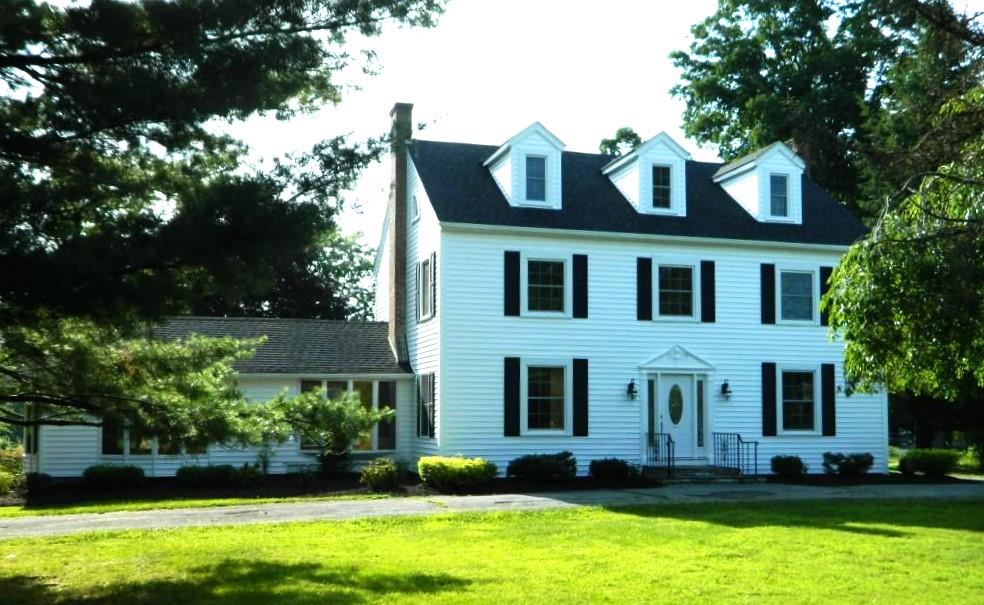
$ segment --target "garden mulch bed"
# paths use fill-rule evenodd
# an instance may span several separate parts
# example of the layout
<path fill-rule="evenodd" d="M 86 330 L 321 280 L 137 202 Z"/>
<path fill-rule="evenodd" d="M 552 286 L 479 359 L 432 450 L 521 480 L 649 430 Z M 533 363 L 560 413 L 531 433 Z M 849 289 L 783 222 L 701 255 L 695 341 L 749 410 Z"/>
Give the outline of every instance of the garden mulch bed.
<path fill-rule="evenodd" d="M 907 476 L 900 473 L 893 472 L 888 474 L 868 474 L 856 477 L 847 477 L 838 475 L 814 474 L 797 479 L 792 479 L 773 476 L 767 476 L 766 480 L 771 483 L 780 483 L 821 487 L 835 487 L 873 485 L 899 485 L 975 483 L 976 481 L 949 476 L 939 477 L 933 477 L 922 475 Z"/>

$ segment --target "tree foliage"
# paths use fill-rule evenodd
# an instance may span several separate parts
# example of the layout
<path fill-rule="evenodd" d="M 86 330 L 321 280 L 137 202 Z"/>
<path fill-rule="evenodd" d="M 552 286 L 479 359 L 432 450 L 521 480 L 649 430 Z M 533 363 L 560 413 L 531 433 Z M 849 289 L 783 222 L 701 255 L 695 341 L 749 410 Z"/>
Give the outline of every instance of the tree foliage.
<path fill-rule="evenodd" d="M 965 31 L 973 31 L 945 0 L 874 0 L 866 2 L 851 0 L 723 0 L 716 13 L 692 28 L 694 39 L 689 52 L 677 51 L 670 56 L 683 73 L 683 80 L 672 92 L 686 101 L 685 132 L 702 143 L 714 143 L 728 160 L 778 140 L 792 140 L 813 176 L 826 189 L 869 219 L 876 217 L 885 198 L 902 187 L 913 173 L 931 170 L 956 158 L 955 151 L 984 131 L 984 117 L 976 112 L 951 116 L 951 127 L 942 127 L 936 120 L 942 106 L 979 85 L 982 72 L 981 50 L 965 38 L 939 26 L 935 20 Z"/>
<path fill-rule="evenodd" d="M 606 138 L 601 141 L 599 147 L 600 153 L 613 156 L 619 156 L 632 150 L 642 142 L 641 137 L 630 127 L 622 127 L 617 130 L 613 138 L 610 139 Z"/>
<path fill-rule="evenodd" d="M 442 0 L 182 0 L 100 0 L 60 7 L 29 0 L 8 0 L 0 11 L 0 274 L 0 415 L 6 422 L 55 424 L 118 416 L 127 423 L 183 439 L 241 437 L 242 398 L 235 390 L 229 365 L 249 345 L 203 339 L 160 344 L 147 339 L 147 326 L 167 315 L 197 311 L 345 317 L 365 304 L 342 286 L 339 268 L 354 260 L 356 275 L 364 274 L 363 253 L 334 233 L 334 217 L 360 170 L 380 155 L 383 141 L 352 142 L 345 138 L 328 139 L 307 153 L 281 160 L 270 172 L 248 166 L 246 146 L 221 132 L 220 125 L 260 114 L 286 119 L 339 101 L 343 84 L 334 75 L 354 60 L 344 48 L 348 35 L 377 36 L 384 21 L 429 26 L 441 11 Z M 43 404 L 39 418 L 23 415 L 27 403 Z"/>

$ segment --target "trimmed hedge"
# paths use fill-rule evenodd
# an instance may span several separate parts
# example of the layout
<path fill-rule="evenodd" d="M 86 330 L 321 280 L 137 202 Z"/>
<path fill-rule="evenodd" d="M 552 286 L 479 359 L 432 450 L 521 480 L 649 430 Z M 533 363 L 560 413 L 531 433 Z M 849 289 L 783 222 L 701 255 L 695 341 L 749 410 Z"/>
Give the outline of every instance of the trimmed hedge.
<path fill-rule="evenodd" d="M 564 451 L 554 454 L 532 454 L 519 457 L 511 461 L 507 468 L 507 476 L 536 482 L 566 481 L 577 476 L 577 463 L 571 452 Z"/>
<path fill-rule="evenodd" d="M 808 467 L 799 456 L 791 455 L 777 455 L 772 458 L 770 463 L 772 472 L 781 477 L 789 479 L 794 479 L 801 478 L 808 472 Z"/>
<path fill-rule="evenodd" d="M 394 460 L 390 458 L 377 458 L 369 462 L 362 470 L 360 476 L 360 483 L 373 491 L 388 491 L 392 490 L 397 486 L 398 470 L 397 466 Z"/>
<path fill-rule="evenodd" d="M 837 474 L 843 476 L 860 476 L 865 474 L 870 469 L 874 462 L 874 457 L 869 453 L 841 454 L 843 453 L 825 452 L 823 455 L 823 468 L 827 474 Z"/>
<path fill-rule="evenodd" d="M 944 449 L 913 449 L 906 452 L 899 461 L 899 470 L 906 475 L 913 475 L 920 471 L 928 476 L 941 477 L 953 471 L 962 455 L 960 451 Z"/>
<path fill-rule="evenodd" d="M 137 466 L 105 464 L 98 464 L 87 468 L 83 473 L 83 486 L 87 489 L 93 491 L 105 491 L 121 489 L 129 489 L 141 486 L 145 483 L 145 475 L 143 469 Z"/>
<path fill-rule="evenodd" d="M 456 491 L 471 488 L 489 482 L 496 476 L 497 466 L 493 463 L 480 458 L 449 457 L 437 456 L 427 456 L 419 458 L 418 465 L 418 472 L 421 480 L 438 490 L 451 490 Z"/>
<path fill-rule="evenodd" d="M 240 469 L 230 465 L 183 466 L 178 469 L 175 476 L 177 484 L 182 487 L 193 488 L 242 487 L 249 487 L 254 486 L 262 482 L 264 476 L 260 468 L 245 463 Z"/>
<path fill-rule="evenodd" d="M 614 483 L 628 483 L 639 479 L 640 473 L 636 467 L 627 461 L 617 458 L 606 458 L 602 459 L 592 460 L 589 466 L 589 473 L 591 477 L 601 481 L 606 481 Z"/>

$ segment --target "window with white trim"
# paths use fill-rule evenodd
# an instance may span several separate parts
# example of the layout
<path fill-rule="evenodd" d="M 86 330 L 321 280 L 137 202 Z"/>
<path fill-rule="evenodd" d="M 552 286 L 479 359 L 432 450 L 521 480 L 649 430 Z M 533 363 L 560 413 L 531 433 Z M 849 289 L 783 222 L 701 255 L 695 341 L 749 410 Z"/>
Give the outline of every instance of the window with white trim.
<path fill-rule="evenodd" d="M 417 437 L 435 438 L 435 374 L 431 373 L 418 375 L 416 383 L 417 391 Z"/>
<path fill-rule="evenodd" d="M 363 406 L 371 410 L 396 409 L 396 382 L 377 380 L 333 380 L 305 379 L 300 381 L 300 392 L 320 391 L 329 401 L 351 392 L 358 396 Z M 375 425 L 368 436 L 359 440 L 352 445 L 352 449 L 358 451 L 375 451 L 395 449 L 395 415 Z M 297 437 L 300 449 L 309 452 L 318 451 L 317 439 L 313 437 L 305 438 L 301 432 Z"/>
<path fill-rule="evenodd" d="M 188 443 L 181 443 L 165 436 L 157 437 L 152 437 L 137 428 L 125 426 L 117 421 L 110 419 L 104 419 L 100 431 L 101 455 L 106 456 L 174 456 L 206 454 L 208 444 Z"/>
<path fill-rule="evenodd" d="M 652 165 L 652 204 L 655 209 L 671 209 L 671 166 L 665 165 Z"/>
<path fill-rule="evenodd" d="M 811 432 L 816 430 L 816 376 L 813 370 L 783 370 L 781 374 L 781 424 L 782 430 L 791 432 L 802 431 Z"/>
<path fill-rule="evenodd" d="M 788 190 L 788 175 L 784 174 L 770 174 L 770 216 L 784 218 L 789 217 Z"/>
<path fill-rule="evenodd" d="M 813 271 L 802 271 L 780 270 L 780 292 L 779 301 L 780 309 L 779 318 L 784 321 L 801 321 L 812 322 L 814 318 L 814 283 L 815 279 Z"/>
<path fill-rule="evenodd" d="M 564 313 L 566 309 L 566 281 L 565 277 L 566 269 L 566 262 L 561 260 L 540 260 L 532 259 L 527 261 L 527 310 L 533 312 L 555 312 Z"/>
<path fill-rule="evenodd" d="M 436 253 L 432 253 L 428 258 L 418 262 L 417 267 L 416 283 L 417 287 L 416 300 L 417 318 L 418 322 L 425 321 L 435 316 L 436 312 Z"/>
<path fill-rule="evenodd" d="M 694 268 L 690 266 L 660 264 L 657 270 L 657 315 L 663 317 L 695 317 L 694 306 L 695 289 L 694 284 Z"/>
<path fill-rule="evenodd" d="M 564 431 L 566 427 L 567 408 L 566 377 L 567 368 L 563 366 L 545 366 L 529 365 L 527 369 L 526 423 L 528 431 Z"/>
<path fill-rule="evenodd" d="M 526 155 L 526 172 L 525 177 L 526 189 L 526 200 L 538 202 L 546 202 L 546 157 L 542 156 Z"/>

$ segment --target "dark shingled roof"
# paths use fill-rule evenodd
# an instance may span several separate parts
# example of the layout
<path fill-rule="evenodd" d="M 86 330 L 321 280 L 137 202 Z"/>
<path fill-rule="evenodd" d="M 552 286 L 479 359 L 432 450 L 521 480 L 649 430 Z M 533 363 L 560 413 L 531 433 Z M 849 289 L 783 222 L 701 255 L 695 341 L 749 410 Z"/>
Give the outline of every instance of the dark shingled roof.
<path fill-rule="evenodd" d="M 266 335 L 267 341 L 259 347 L 253 357 L 233 364 L 240 373 L 339 374 L 395 374 L 409 372 L 398 364 L 387 339 L 387 324 L 383 322 L 364 322 L 306 319 L 196 317 L 170 317 L 163 325 L 154 329 L 154 335 L 163 339 L 173 339 L 187 336 L 193 333 L 215 337 L 253 338 Z"/>
<path fill-rule="evenodd" d="M 687 196 L 687 217 L 640 214 L 600 170 L 612 159 L 606 155 L 564 152 L 562 159 L 562 210 L 511 207 L 483 162 L 499 147 L 493 146 L 413 140 L 409 147 L 411 156 L 439 220 L 445 222 L 606 232 L 818 244 L 849 245 L 864 234 L 866 229 L 847 208 L 835 202 L 808 175 L 803 177 L 803 224 L 761 223 L 751 216 L 711 178 L 723 164 L 691 161 L 686 162 Z"/>

